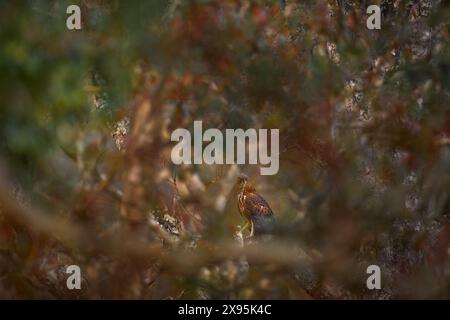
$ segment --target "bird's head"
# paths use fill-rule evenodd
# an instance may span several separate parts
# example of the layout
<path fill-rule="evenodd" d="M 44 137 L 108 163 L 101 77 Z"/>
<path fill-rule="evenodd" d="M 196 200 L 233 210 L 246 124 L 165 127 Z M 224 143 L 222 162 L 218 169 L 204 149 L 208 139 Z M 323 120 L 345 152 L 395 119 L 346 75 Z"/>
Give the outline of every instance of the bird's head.
<path fill-rule="evenodd" d="M 248 176 L 244 174 L 240 174 L 237 179 L 237 183 L 239 190 L 243 189 L 247 183 L 248 181 Z"/>

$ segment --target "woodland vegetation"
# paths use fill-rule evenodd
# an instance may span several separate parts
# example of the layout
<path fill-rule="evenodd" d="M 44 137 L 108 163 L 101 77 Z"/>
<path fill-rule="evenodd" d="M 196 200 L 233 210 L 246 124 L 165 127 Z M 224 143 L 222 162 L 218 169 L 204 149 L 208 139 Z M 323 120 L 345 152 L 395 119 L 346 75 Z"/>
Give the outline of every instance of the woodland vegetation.
<path fill-rule="evenodd" d="M 387 299 L 450 298 L 450 9 L 445 1 L 405 0 L 357 1 L 231 0 L 79 1 L 82 12 L 82 30 L 69 31 L 66 27 L 66 6 L 78 1 L 30 1 L 0 1 L 0 298 L 91 299 Z M 179 127 L 191 130 L 194 120 L 202 120 L 204 128 L 280 129 L 280 166 L 277 175 L 262 176 L 258 165 L 174 165 L 170 160 L 172 132 Z M 279 230 L 269 238 L 248 240 L 239 228 L 244 222 L 237 209 L 236 178 L 243 172 L 273 209 Z M 382 30 L 367 30 L 365 10 L 370 3 L 382 6 Z M 66 267 L 77 264 L 82 270 L 82 290 L 66 289 Z M 367 290 L 367 267 L 374 264 L 381 268 L 382 290 Z"/>

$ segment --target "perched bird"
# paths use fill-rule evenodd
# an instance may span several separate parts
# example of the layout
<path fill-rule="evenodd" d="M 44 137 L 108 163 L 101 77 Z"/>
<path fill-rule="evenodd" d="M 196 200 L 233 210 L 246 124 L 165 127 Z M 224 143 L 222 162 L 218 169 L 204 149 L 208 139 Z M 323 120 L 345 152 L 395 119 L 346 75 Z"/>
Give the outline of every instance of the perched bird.
<path fill-rule="evenodd" d="M 244 174 L 238 175 L 238 208 L 241 215 L 248 220 L 243 230 L 251 226 L 250 237 L 257 236 L 265 234 L 269 234 L 273 232 L 275 227 L 275 220 L 273 212 L 269 205 L 261 195 L 257 193 L 254 187 L 248 182 L 248 177 Z"/>

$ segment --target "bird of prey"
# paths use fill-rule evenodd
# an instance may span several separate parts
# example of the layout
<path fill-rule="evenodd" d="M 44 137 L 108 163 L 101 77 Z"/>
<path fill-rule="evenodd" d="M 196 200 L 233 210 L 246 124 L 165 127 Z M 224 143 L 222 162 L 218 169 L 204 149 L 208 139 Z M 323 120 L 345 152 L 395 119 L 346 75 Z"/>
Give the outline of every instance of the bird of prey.
<path fill-rule="evenodd" d="M 257 193 L 254 187 L 248 182 L 248 178 L 244 173 L 238 176 L 238 207 L 240 214 L 248 220 L 242 230 L 244 230 L 250 226 L 251 228 L 250 237 L 257 236 L 265 234 L 269 234 L 273 232 L 275 225 L 275 220 L 273 212 L 269 205 L 261 195 Z"/>

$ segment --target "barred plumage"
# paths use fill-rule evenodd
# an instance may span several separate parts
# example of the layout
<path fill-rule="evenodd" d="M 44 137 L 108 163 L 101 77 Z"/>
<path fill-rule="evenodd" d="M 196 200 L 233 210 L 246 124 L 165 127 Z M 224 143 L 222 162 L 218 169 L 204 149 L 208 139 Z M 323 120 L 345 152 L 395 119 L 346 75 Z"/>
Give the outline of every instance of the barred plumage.
<path fill-rule="evenodd" d="M 248 220 L 251 226 L 251 231 L 250 236 L 256 236 L 272 232 L 275 225 L 275 220 L 273 212 L 266 200 L 262 197 L 248 181 L 248 177 L 242 173 L 238 178 L 238 185 L 239 189 L 238 198 L 238 208 L 241 215 Z"/>

